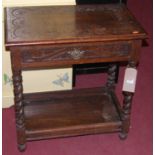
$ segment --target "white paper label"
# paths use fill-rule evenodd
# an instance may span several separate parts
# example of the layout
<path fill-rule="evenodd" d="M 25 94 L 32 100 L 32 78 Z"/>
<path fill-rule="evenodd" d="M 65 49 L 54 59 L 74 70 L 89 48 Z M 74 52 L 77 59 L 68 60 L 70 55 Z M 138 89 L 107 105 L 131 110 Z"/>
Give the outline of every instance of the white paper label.
<path fill-rule="evenodd" d="M 131 92 L 135 92 L 135 88 L 137 75 L 137 70 L 133 68 L 128 68 L 125 70 L 125 74 L 123 86 L 123 91 Z"/>

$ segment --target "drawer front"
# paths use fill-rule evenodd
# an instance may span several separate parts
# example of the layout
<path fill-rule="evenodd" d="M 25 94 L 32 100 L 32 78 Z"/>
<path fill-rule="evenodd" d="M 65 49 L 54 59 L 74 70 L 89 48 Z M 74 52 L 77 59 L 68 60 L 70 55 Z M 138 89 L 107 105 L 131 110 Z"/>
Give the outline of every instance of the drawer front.
<path fill-rule="evenodd" d="M 74 62 L 77 64 L 81 62 L 95 62 L 95 59 L 98 63 L 100 60 L 104 62 L 107 58 L 113 59 L 113 60 L 126 58 L 129 56 L 132 49 L 132 42 L 114 42 L 112 43 L 88 43 L 74 44 L 66 45 L 52 46 L 48 46 L 42 47 L 44 46 L 30 47 L 24 47 L 20 50 L 22 50 L 21 55 L 23 64 L 26 63 L 46 63 L 50 62 L 51 63 L 57 63 L 61 61 L 63 64 L 63 62 L 70 63 L 74 64 Z"/>

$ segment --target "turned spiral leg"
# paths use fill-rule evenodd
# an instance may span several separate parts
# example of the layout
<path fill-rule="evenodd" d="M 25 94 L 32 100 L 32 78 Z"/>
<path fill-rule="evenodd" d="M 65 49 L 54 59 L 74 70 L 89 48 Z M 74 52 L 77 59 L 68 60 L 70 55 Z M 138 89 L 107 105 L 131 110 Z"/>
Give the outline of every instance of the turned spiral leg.
<path fill-rule="evenodd" d="M 117 65 L 115 64 L 110 64 L 109 66 L 108 73 L 108 77 L 106 85 L 108 88 L 113 89 L 115 88 L 116 75 L 117 69 Z"/>
<path fill-rule="evenodd" d="M 122 114 L 122 118 L 121 116 L 122 120 L 122 130 L 120 134 L 119 135 L 120 138 L 122 139 L 126 139 L 127 137 L 128 131 L 129 133 L 130 121 L 131 106 L 132 101 L 133 93 L 127 92 L 122 93 L 124 94 L 123 107 Z"/>
<path fill-rule="evenodd" d="M 17 133 L 18 147 L 20 151 L 24 151 L 26 147 L 26 145 L 25 128 L 24 111 L 22 99 L 23 99 L 23 95 L 22 78 L 21 72 L 22 71 L 18 70 L 19 71 L 13 70 L 13 78 L 14 94 L 15 108 L 16 124 Z"/>
<path fill-rule="evenodd" d="M 126 139 L 127 137 L 128 131 L 129 133 L 130 121 L 130 116 L 132 103 L 133 93 L 131 92 L 123 92 L 124 97 L 123 104 L 122 112 L 121 116 L 122 122 L 122 130 L 119 135 L 120 138 L 122 139 Z M 130 63 L 129 61 L 128 67 L 131 67 L 135 68 L 136 66 L 136 65 L 132 60 Z"/>

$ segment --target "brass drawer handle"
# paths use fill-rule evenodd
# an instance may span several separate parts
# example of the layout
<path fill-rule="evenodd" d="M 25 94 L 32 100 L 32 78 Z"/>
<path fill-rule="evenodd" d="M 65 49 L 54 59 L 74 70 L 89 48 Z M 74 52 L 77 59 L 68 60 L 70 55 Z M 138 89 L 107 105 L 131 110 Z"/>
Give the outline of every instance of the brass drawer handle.
<path fill-rule="evenodd" d="M 73 51 L 69 51 L 67 52 L 72 58 L 76 60 L 81 58 L 84 54 L 86 51 L 82 51 L 78 49 L 74 49 Z"/>

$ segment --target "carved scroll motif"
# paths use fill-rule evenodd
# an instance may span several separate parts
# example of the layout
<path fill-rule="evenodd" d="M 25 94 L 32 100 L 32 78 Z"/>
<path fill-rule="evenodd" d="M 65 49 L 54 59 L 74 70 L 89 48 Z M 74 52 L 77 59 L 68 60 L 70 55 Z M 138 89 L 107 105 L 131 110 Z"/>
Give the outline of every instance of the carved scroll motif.
<path fill-rule="evenodd" d="M 129 56 L 130 54 L 131 48 L 132 48 L 130 43 L 122 43 L 120 44 L 107 44 L 95 45 L 93 46 L 89 45 L 76 47 L 49 47 L 45 48 L 31 49 L 25 48 L 22 53 L 22 60 L 24 63 L 41 62 L 47 61 L 68 60 L 72 60 L 72 59 L 76 60 L 80 59 L 105 58 L 114 57 L 114 56 L 118 57 Z"/>
<path fill-rule="evenodd" d="M 122 6 L 116 5 L 109 7 L 105 5 L 106 6 L 101 5 L 103 6 L 95 6 L 97 7 L 91 6 L 86 6 L 80 7 L 82 6 L 78 6 L 75 8 L 69 7 L 58 9 L 56 8 L 58 7 L 46 8 L 40 8 L 39 11 L 35 8 L 17 8 L 13 9 L 9 12 L 8 12 L 10 27 L 9 32 L 10 30 L 10 36 L 12 39 L 16 39 L 24 37 L 24 39 L 28 39 L 27 38 L 30 34 L 34 33 L 34 35 L 40 34 L 40 36 L 44 35 L 51 36 L 55 34 L 55 35 L 59 35 L 60 31 L 62 34 L 65 30 L 63 29 L 62 33 L 59 28 L 59 31 L 53 28 L 52 30 L 47 28 L 48 29 L 42 29 L 39 32 L 40 28 L 37 32 L 37 34 L 32 30 L 36 28 L 33 28 L 33 23 L 32 25 L 33 18 L 30 17 L 34 17 L 35 19 L 35 14 L 39 14 L 44 15 L 44 18 L 46 18 L 48 14 L 54 14 L 55 11 L 59 13 L 69 12 L 71 13 L 80 12 L 84 12 L 89 13 L 97 11 L 104 12 L 112 15 L 111 19 L 115 19 L 118 20 L 121 24 L 121 21 L 124 25 L 124 21 L 127 19 L 122 14 L 123 8 Z M 85 27 L 84 28 L 74 29 L 73 28 L 74 32 L 68 31 L 68 30 L 66 31 L 77 35 L 93 35 L 91 34 L 97 35 L 101 35 L 106 34 L 108 30 L 106 29 L 104 21 L 102 21 L 102 23 L 100 25 L 92 23 L 90 25 L 86 24 L 82 25 Z M 112 32 L 116 30 L 111 29 L 111 32 L 115 33 L 117 32 Z M 30 21 L 29 23 L 29 18 L 32 19 L 31 23 Z M 126 26 L 122 27 L 124 29 L 125 27 Z M 52 15 L 51 18 L 52 20 Z"/>

